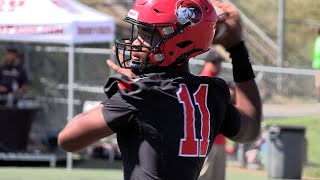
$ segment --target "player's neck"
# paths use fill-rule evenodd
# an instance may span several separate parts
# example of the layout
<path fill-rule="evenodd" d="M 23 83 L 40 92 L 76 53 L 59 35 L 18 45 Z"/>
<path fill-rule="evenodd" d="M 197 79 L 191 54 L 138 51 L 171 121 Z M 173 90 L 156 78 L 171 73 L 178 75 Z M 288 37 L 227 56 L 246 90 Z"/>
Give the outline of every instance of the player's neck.
<path fill-rule="evenodd" d="M 182 65 L 174 68 L 175 71 L 182 72 L 190 73 L 189 64 L 187 63 L 185 63 Z"/>

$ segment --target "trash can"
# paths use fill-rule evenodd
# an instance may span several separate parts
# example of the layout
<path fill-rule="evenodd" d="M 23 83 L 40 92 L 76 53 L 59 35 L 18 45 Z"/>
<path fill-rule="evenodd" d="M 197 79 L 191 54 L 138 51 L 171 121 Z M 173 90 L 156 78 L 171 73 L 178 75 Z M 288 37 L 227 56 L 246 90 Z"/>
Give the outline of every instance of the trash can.
<path fill-rule="evenodd" d="M 27 149 L 27 145 L 29 136 L 29 134 L 32 124 L 39 109 L 37 108 L 24 109 L 12 108 L 0 107 L 0 152 L 17 152 L 24 151 Z"/>
<path fill-rule="evenodd" d="M 301 179 L 303 167 L 305 156 L 305 127 L 289 126 L 268 126 L 267 149 L 268 149 L 267 156 L 267 172 L 269 178 L 282 179 Z"/>

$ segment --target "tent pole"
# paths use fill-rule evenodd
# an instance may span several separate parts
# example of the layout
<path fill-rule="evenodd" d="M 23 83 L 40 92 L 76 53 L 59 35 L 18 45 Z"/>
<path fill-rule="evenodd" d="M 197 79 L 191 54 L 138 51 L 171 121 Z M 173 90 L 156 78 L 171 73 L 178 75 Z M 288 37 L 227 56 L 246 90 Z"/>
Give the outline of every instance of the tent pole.
<path fill-rule="evenodd" d="M 73 88 L 74 84 L 74 57 L 75 49 L 74 44 L 72 44 L 69 46 L 68 55 L 68 110 L 67 108 L 68 112 L 67 119 L 68 121 L 72 119 L 74 112 L 73 99 L 74 101 L 74 92 Z M 67 170 L 71 170 L 73 165 L 72 157 L 72 153 L 68 152 L 67 155 L 67 167 L 66 165 Z"/>

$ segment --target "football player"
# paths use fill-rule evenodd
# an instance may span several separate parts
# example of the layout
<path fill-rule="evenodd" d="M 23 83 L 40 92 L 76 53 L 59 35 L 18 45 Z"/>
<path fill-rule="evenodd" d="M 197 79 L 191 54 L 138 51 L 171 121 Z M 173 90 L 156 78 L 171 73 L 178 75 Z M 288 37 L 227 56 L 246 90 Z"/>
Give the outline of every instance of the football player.
<path fill-rule="evenodd" d="M 120 67 L 108 62 L 110 66 L 120 73 L 109 78 L 104 88 L 108 100 L 97 107 L 74 117 L 59 134 L 58 140 L 59 146 L 67 151 L 76 151 L 104 137 L 117 133 L 117 138 L 123 162 L 124 179 L 149 180 L 153 179 L 174 180 L 197 180 L 207 154 L 210 150 L 216 135 L 220 133 L 233 140 L 243 142 L 254 140 L 259 135 L 261 116 L 261 104 L 258 90 L 254 80 L 254 74 L 249 59 L 247 50 L 241 37 L 233 38 L 225 44 L 233 61 L 233 71 L 236 84 L 236 107 L 230 103 L 230 94 L 226 82 L 218 78 L 200 77 L 189 74 L 188 59 L 209 51 L 214 35 L 214 31 L 218 18 L 210 1 L 206 0 L 137 0 L 127 15 L 124 20 L 132 26 L 132 32 L 130 37 L 117 40 L 115 50 Z"/>

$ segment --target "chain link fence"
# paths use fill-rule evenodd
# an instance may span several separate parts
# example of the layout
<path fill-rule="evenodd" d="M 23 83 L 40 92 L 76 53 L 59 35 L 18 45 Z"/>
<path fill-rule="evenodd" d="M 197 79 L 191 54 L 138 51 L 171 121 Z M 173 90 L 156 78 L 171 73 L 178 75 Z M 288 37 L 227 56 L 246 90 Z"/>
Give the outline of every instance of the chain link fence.
<path fill-rule="evenodd" d="M 312 103 L 316 103 L 315 94 L 316 90 L 315 85 L 315 77 L 317 72 L 314 70 L 304 69 L 286 68 L 282 68 L 266 66 L 258 66 L 252 65 L 256 76 L 256 80 L 261 96 L 263 103 L 280 104 L 289 104 Z M 228 82 L 233 80 L 232 73 L 232 67 L 230 63 L 222 63 L 223 69 L 221 75 L 219 76 Z M 203 62 L 198 61 L 190 61 L 191 72 L 194 74 L 199 75 L 203 66 Z"/>
<path fill-rule="evenodd" d="M 37 97 L 40 97 L 41 103 L 44 113 L 41 119 L 45 119 L 47 123 L 47 131 L 61 130 L 67 121 L 68 87 L 68 59 L 67 48 L 57 48 L 55 52 L 49 50 L 49 54 L 47 49 L 36 48 L 34 52 L 30 52 L 29 65 L 32 82 L 31 90 L 39 93 Z M 108 67 L 106 67 L 105 60 L 110 57 L 108 54 L 94 53 L 83 51 L 81 49 L 77 49 L 75 56 L 75 77 L 74 81 L 75 85 L 74 90 L 74 114 L 79 114 L 82 110 L 84 102 L 88 100 L 95 101 L 101 101 L 106 98 L 103 94 L 103 85 L 109 75 Z"/>

